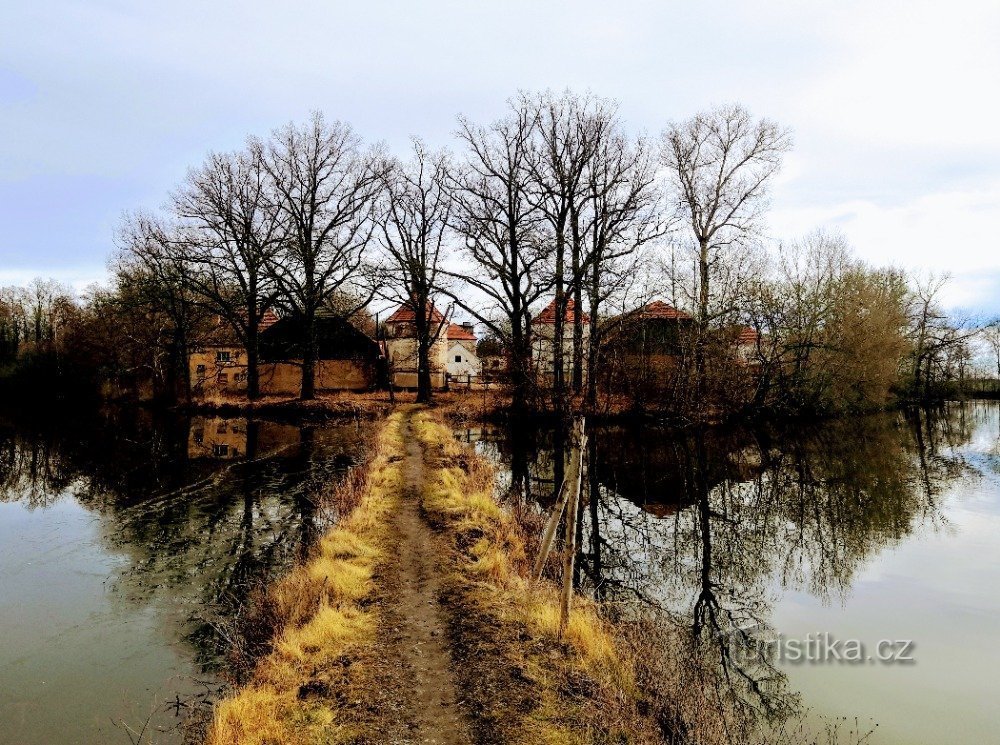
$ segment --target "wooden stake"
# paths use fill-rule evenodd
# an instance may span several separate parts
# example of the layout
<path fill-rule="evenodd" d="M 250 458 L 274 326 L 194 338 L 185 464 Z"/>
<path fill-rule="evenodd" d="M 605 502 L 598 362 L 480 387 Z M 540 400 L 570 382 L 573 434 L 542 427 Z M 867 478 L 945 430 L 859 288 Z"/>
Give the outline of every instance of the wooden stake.
<path fill-rule="evenodd" d="M 563 584 L 560 611 L 559 636 L 561 639 L 569 621 L 574 589 L 573 585 L 576 549 L 577 545 L 577 519 L 583 474 L 583 457 L 586 445 L 585 421 L 584 417 L 578 417 L 574 422 L 572 439 L 574 448 L 571 460 L 571 471 L 568 475 L 566 527 L 565 538 L 565 553 L 563 571 Z"/>

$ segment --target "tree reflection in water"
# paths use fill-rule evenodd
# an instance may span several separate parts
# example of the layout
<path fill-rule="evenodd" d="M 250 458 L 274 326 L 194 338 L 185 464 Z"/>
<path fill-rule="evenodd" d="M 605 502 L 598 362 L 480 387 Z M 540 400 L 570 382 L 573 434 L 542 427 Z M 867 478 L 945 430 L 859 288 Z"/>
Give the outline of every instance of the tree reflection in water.
<path fill-rule="evenodd" d="M 0 502 L 19 502 L 33 509 L 44 509 L 62 499 L 72 498 L 99 516 L 101 540 L 106 550 L 127 559 L 109 582 L 110 591 L 123 603 L 133 607 L 155 606 L 168 636 L 193 643 L 197 661 L 206 671 L 216 667 L 223 650 L 217 632 L 220 620 L 230 617 L 244 602 L 250 590 L 286 568 L 305 551 L 332 516 L 318 506 L 318 497 L 361 457 L 366 429 L 361 423 L 295 424 L 240 418 L 155 416 L 141 409 L 78 420 L 26 425 L 0 420 Z"/>
<path fill-rule="evenodd" d="M 881 552 L 922 529 L 948 529 L 938 498 L 952 480 L 974 474 L 956 448 L 970 440 L 976 410 L 954 405 L 938 411 L 880 415 L 785 428 L 724 428 L 680 433 L 652 427 L 591 426 L 586 491 L 587 509 L 580 512 L 579 586 L 621 613 L 645 608 L 685 632 L 706 659 L 714 659 L 736 707 L 751 707 L 771 721 L 780 721 L 799 709 L 798 696 L 788 688 L 786 676 L 763 656 L 739 654 L 740 644 L 772 636 L 771 611 L 781 591 L 803 590 L 827 602 L 844 602 L 858 573 Z M 504 488 L 542 509 L 549 505 L 564 455 L 558 435 L 531 425 L 517 430 L 460 431 L 458 437 L 478 441 L 477 447 L 501 466 Z"/>

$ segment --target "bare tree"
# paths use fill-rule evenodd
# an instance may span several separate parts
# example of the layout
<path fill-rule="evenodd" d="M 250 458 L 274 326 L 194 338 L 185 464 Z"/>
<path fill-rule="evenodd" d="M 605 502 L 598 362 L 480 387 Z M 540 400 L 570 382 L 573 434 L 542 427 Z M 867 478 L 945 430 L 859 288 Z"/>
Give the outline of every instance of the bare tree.
<path fill-rule="evenodd" d="M 283 227 L 282 214 L 275 204 L 261 160 L 246 152 L 230 154 L 211 154 L 202 166 L 190 172 L 185 183 L 173 196 L 173 210 L 181 225 L 179 252 L 190 268 L 185 277 L 196 296 L 225 320 L 247 352 L 247 394 L 251 400 L 259 397 L 259 355 L 258 332 L 262 317 L 276 300 L 277 286 L 268 267 L 275 262 Z"/>
<path fill-rule="evenodd" d="M 479 307 L 467 298 L 451 293 L 456 302 L 483 323 L 507 348 L 514 407 L 523 409 L 534 380 L 531 355 L 531 306 L 552 287 L 551 272 L 547 271 L 552 250 L 550 236 L 546 234 L 544 217 L 530 194 L 532 145 L 537 119 L 534 110 L 522 101 L 515 101 L 508 116 L 485 127 L 476 126 L 466 119 L 460 119 L 459 137 L 466 145 L 466 159 L 451 181 L 454 200 L 453 226 L 464 241 L 464 254 L 475 269 L 465 272 L 449 270 L 448 274 L 483 296 L 499 310 L 499 316 Z"/>
<path fill-rule="evenodd" d="M 940 304 L 940 294 L 950 279 L 949 275 L 936 275 L 932 273 L 924 277 L 915 279 L 912 286 L 909 305 L 909 326 L 913 363 L 910 385 L 912 397 L 927 400 L 942 394 L 941 384 L 957 376 L 957 364 L 964 363 L 968 351 L 961 348 L 980 333 L 980 329 L 973 327 L 967 320 L 950 318 Z"/>
<path fill-rule="evenodd" d="M 585 196 L 583 177 L 603 129 L 613 120 L 615 107 L 612 103 L 589 96 L 580 96 L 568 91 L 558 96 L 550 92 L 532 96 L 522 94 L 519 105 L 537 112 L 537 146 L 533 148 L 530 162 L 533 197 L 549 225 L 554 239 L 554 264 L 553 269 L 555 318 L 554 323 L 553 366 L 553 392 L 557 411 L 565 407 L 565 321 L 569 298 L 576 294 L 574 338 L 583 336 L 579 303 L 581 272 L 580 260 L 582 239 L 579 221 Z M 567 247 L 571 252 L 571 271 L 567 277 L 566 261 Z M 575 355 L 574 371 L 578 369 L 582 355 Z"/>
<path fill-rule="evenodd" d="M 587 364 L 587 404 L 592 409 L 596 404 L 600 335 L 599 321 L 606 298 L 633 280 L 639 249 L 667 233 L 671 222 L 663 217 L 660 191 L 657 187 L 655 160 L 646 140 L 630 141 L 615 123 L 605 123 L 596 138 L 593 156 L 587 167 L 583 178 L 587 219 L 584 231 L 587 241 L 582 267 L 587 276 L 580 281 L 586 287 L 590 328 Z"/>
<path fill-rule="evenodd" d="M 668 169 L 676 191 L 677 209 L 689 224 L 696 251 L 698 274 L 697 316 L 699 333 L 695 354 L 695 365 L 699 386 L 704 373 L 704 350 L 708 327 L 712 319 L 712 294 L 710 285 L 713 266 L 725 256 L 727 248 L 746 241 L 758 228 L 762 213 L 767 204 L 768 182 L 780 167 L 784 154 L 790 149 L 791 140 L 788 132 L 769 120 L 755 120 L 747 110 L 737 105 L 728 105 L 696 116 L 684 122 L 669 125 L 663 135 L 662 162 Z"/>
<path fill-rule="evenodd" d="M 328 123 L 318 112 L 304 125 L 290 124 L 274 133 L 269 142 L 251 141 L 251 148 L 270 180 L 270 185 L 283 216 L 284 229 L 279 252 L 269 267 L 285 303 L 302 321 L 305 347 L 302 368 L 301 399 L 315 397 L 315 367 L 317 360 L 316 313 L 338 297 L 337 314 L 346 318 L 363 308 L 375 293 L 371 273 L 365 271 L 367 250 L 375 227 L 374 212 L 382 181 L 383 162 L 378 153 L 362 153 L 360 140 L 348 124 L 338 122 Z"/>
<path fill-rule="evenodd" d="M 446 184 L 450 166 L 448 154 L 429 152 L 420 140 L 413 140 L 413 157 L 406 164 L 394 160 L 385 174 L 384 209 L 380 223 L 382 243 L 390 259 L 388 270 L 390 278 L 388 289 L 396 292 L 395 298 L 414 312 L 417 347 L 418 383 L 417 402 L 429 402 L 432 397 L 430 349 L 447 325 L 447 314 L 438 317 L 431 312 L 440 283 L 441 263 L 444 257 L 444 244 L 452 208 L 451 196 Z"/>
<path fill-rule="evenodd" d="M 197 311 L 189 281 L 190 267 L 176 251 L 180 243 L 175 227 L 148 215 L 137 213 L 125 216 L 118 234 L 119 252 L 112 262 L 119 296 L 125 303 L 118 309 L 123 313 L 141 316 L 155 327 L 153 335 L 155 349 L 151 365 L 154 377 L 161 379 L 170 395 L 190 396 L 190 376 L 187 362 Z"/>
<path fill-rule="evenodd" d="M 1000 379 L 1000 318 L 989 323 L 983 330 L 983 335 L 986 342 L 993 355 L 996 367 L 997 378 Z"/>

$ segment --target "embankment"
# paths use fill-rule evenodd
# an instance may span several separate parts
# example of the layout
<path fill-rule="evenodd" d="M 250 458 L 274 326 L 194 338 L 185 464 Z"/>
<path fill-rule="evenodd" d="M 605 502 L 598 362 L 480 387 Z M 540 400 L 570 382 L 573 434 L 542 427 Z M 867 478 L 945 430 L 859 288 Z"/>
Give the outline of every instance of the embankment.
<path fill-rule="evenodd" d="M 248 682 L 217 705 L 207 742 L 213 745 L 328 743 L 480 742 L 485 743 L 636 743 L 674 741 L 674 720 L 645 690 L 639 649 L 601 616 L 596 605 L 578 597 L 567 629 L 559 634 L 559 596 L 554 583 L 530 580 L 535 522 L 516 517 L 493 500 L 493 470 L 470 449 L 456 441 L 438 413 L 415 407 L 404 407 L 386 419 L 353 510 L 320 541 L 312 557 L 268 592 L 266 602 L 273 632 L 267 653 L 259 660 Z"/>

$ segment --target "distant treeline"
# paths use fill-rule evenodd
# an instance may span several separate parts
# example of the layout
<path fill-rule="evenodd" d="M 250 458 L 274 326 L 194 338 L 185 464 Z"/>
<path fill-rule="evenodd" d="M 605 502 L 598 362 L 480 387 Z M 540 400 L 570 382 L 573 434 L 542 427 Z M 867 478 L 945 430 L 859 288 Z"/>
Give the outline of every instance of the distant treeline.
<path fill-rule="evenodd" d="M 188 390 L 186 355 L 206 328 L 221 319 L 249 355 L 248 394 L 255 398 L 258 323 L 266 309 L 296 316 L 307 331 L 301 397 L 314 396 L 315 325 L 318 312 L 356 318 L 374 301 L 412 304 L 422 369 L 429 370 L 428 349 L 439 328 L 428 311 L 432 304 L 471 316 L 506 358 L 507 377 L 514 406 L 638 406 L 688 417 L 751 410 L 828 413 L 884 406 L 894 399 L 946 396 L 970 376 L 976 338 L 998 342 L 995 327 L 947 317 L 940 305 L 941 278 L 919 279 L 857 260 L 842 237 L 819 230 L 792 243 L 775 240 L 763 231 L 770 184 L 792 144 L 788 131 L 733 104 L 667 125 L 659 137 L 634 136 L 621 120 L 614 102 L 587 95 L 545 93 L 518 94 L 500 118 L 482 125 L 460 116 L 454 151 L 432 151 L 417 139 L 404 159 L 364 143 L 349 125 L 317 115 L 248 141 L 238 152 L 209 154 L 169 196 L 162 211 L 124 216 L 107 286 L 89 289 L 81 298 L 49 281 L 0 291 L 0 368 L 22 384 L 84 383 L 107 394 L 183 397 Z M 684 311 L 691 323 L 664 348 L 615 346 L 623 317 L 656 298 Z M 554 297 L 556 304 L 552 378 L 540 389 L 533 358 L 533 316 Z M 733 329 L 754 331 L 737 356 L 732 349 Z M 421 376 L 421 398 L 431 397 L 429 376 Z"/>

